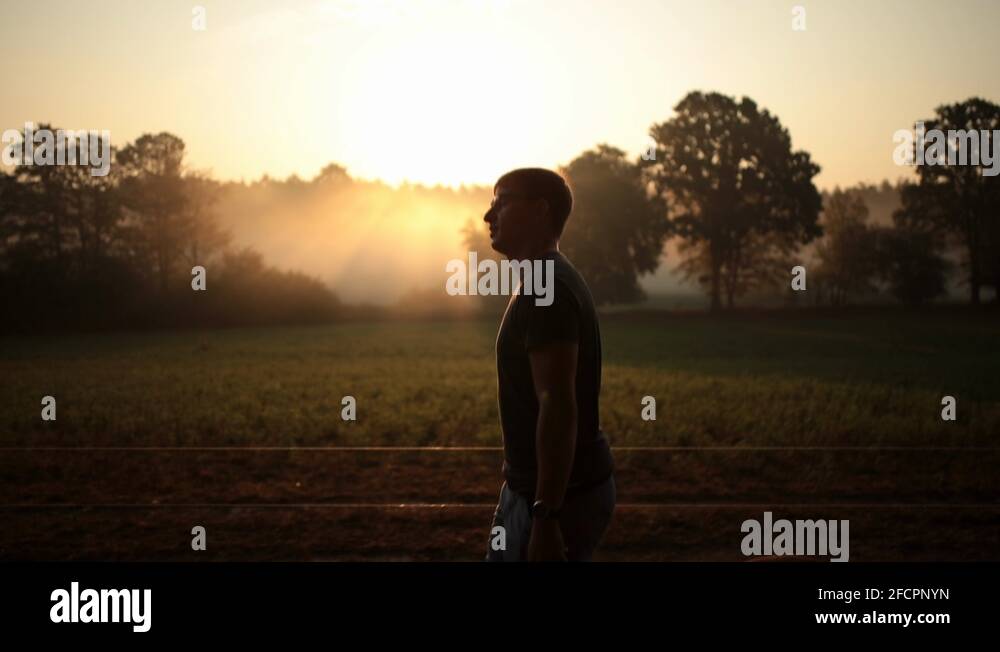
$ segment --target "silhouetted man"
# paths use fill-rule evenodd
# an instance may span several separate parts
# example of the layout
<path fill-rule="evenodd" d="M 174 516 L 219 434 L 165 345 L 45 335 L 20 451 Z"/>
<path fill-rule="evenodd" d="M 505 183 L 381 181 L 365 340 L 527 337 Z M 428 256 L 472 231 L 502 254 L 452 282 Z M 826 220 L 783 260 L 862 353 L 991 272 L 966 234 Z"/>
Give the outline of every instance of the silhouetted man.
<path fill-rule="evenodd" d="M 612 455 L 599 425 L 599 398 L 601 379 L 601 345 L 598 321 L 591 294 L 580 274 L 558 250 L 559 239 L 572 208 L 572 194 L 563 178 L 550 170 L 530 168 L 507 172 L 495 185 L 493 203 L 483 219 L 489 224 L 492 247 L 511 260 L 526 261 L 553 261 L 552 304 L 542 305 L 520 287 L 512 295 L 502 320 L 496 342 L 499 408 L 504 447 L 504 481 L 492 526 L 504 526 L 507 550 L 493 550 L 497 537 L 491 538 L 487 560 L 590 560 L 610 522 L 616 499 Z"/>

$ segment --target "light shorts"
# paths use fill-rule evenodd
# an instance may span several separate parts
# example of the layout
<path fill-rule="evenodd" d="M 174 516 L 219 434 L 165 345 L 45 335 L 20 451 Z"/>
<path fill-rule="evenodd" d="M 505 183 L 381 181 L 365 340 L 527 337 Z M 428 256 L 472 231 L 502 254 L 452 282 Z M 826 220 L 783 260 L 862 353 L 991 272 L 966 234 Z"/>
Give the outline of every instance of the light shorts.
<path fill-rule="evenodd" d="M 616 487 L 613 473 L 605 481 L 580 493 L 567 497 L 560 514 L 559 521 L 567 551 L 567 558 L 571 561 L 590 561 L 610 524 L 616 502 Z M 487 546 L 486 561 L 522 561 L 526 559 L 533 519 L 530 513 L 531 506 L 525 497 L 510 489 L 504 481 L 491 527 L 491 536 Z M 506 550 L 493 550 L 493 529 L 498 526 L 505 528 Z"/>

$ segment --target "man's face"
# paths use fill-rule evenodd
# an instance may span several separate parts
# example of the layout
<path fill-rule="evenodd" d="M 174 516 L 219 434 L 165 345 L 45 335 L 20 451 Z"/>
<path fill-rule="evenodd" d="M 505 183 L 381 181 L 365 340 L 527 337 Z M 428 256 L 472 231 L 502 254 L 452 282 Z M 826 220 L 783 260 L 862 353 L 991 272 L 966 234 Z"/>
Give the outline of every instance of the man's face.
<path fill-rule="evenodd" d="M 546 220 L 545 211 L 546 203 L 542 200 L 528 197 L 515 186 L 508 184 L 499 184 L 496 189 L 491 207 L 484 216 L 484 220 L 489 226 L 492 248 L 500 253 L 511 257 L 530 249 L 532 245 L 545 239 L 545 230 Z"/>

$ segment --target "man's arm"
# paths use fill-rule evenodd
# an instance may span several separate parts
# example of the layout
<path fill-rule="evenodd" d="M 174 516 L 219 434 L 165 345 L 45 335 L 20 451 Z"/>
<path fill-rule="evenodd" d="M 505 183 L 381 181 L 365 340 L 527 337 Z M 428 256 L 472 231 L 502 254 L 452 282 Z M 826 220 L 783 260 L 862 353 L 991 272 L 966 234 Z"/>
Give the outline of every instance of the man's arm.
<path fill-rule="evenodd" d="M 539 414 L 536 429 L 536 450 L 538 469 L 535 497 L 552 508 L 561 508 L 572 469 L 577 435 L 577 407 L 575 393 L 575 380 L 577 364 L 578 343 L 574 341 L 555 341 L 530 351 L 529 358 L 534 386 L 539 406 Z M 554 519 L 534 519 L 528 553 L 529 561 L 565 559 L 563 541 L 558 521 Z"/>

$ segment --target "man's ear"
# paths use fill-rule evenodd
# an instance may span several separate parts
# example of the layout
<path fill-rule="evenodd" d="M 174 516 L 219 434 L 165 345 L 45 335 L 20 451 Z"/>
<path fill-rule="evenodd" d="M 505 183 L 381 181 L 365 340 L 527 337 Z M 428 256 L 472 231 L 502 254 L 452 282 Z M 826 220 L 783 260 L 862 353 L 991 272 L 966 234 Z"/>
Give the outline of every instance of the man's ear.
<path fill-rule="evenodd" d="M 539 197 L 532 200 L 538 203 L 542 206 L 547 213 L 551 213 L 549 204 L 547 200 L 543 198 Z"/>
<path fill-rule="evenodd" d="M 539 201 L 544 207 L 544 217 L 548 222 L 551 230 L 553 234 L 556 234 L 557 232 L 556 224 L 554 222 L 554 218 L 551 206 L 547 199 L 540 198 L 535 201 Z"/>

